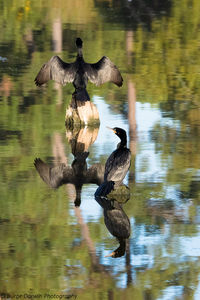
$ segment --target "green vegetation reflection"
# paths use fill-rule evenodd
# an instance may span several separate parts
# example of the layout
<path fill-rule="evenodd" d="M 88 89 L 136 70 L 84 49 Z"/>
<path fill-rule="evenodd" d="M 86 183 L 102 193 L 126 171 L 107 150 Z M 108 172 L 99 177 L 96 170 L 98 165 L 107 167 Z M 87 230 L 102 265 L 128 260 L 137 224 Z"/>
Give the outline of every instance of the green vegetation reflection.
<path fill-rule="evenodd" d="M 121 12 L 120 6 L 115 6 L 116 1 L 73 1 L 73 10 L 70 1 L 16 1 L 1 0 L 0 37 L 0 149 L 1 159 L 0 186 L 1 190 L 0 199 L 0 252 L 1 256 L 0 267 L 1 291 L 16 294 L 24 293 L 28 291 L 36 293 L 72 293 L 80 295 L 81 299 L 139 299 L 160 297 L 168 286 L 183 286 L 186 297 L 192 297 L 197 286 L 199 273 L 199 258 L 188 258 L 187 262 L 176 262 L 162 256 L 161 248 L 153 249 L 159 260 L 149 268 L 132 268 L 130 273 L 130 261 L 126 260 L 126 290 L 118 288 L 120 275 L 106 269 L 100 261 L 102 245 L 114 250 L 116 243 L 106 234 L 102 216 L 98 223 L 87 223 L 94 248 L 100 249 L 98 253 L 90 251 L 75 217 L 65 186 L 55 191 L 46 187 L 34 170 L 33 161 L 36 156 L 40 156 L 51 163 L 54 159 L 53 150 L 54 139 L 57 132 L 61 135 L 67 158 L 71 152 L 70 145 L 66 142 L 64 125 L 65 109 L 70 100 L 73 89 L 70 85 L 61 89 L 52 83 L 43 89 L 36 89 L 33 80 L 41 65 L 57 52 L 53 40 L 53 32 L 58 20 L 62 30 L 62 42 L 61 57 L 66 61 L 73 61 L 76 54 L 74 41 L 77 36 L 81 36 L 84 41 L 86 61 L 94 62 L 104 54 L 110 57 L 120 69 L 124 78 L 124 85 L 121 89 L 113 88 L 108 84 L 99 88 L 88 85 L 88 91 L 92 99 L 94 95 L 102 96 L 115 112 L 127 115 L 127 81 L 135 82 L 137 101 L 150 103 L 161 111 L 163 118 L 167 117 L 177 121 L 177 128 L 168 125 L 155 124 L 150 133 L 149 137 L 166 172 L 158 183 L 146 178 L 143 182 L 131 181 L 130 191 L 132 196 L 126 207 L 126 213 L 134 224 L 135 234 L 130 242 L 130 257 L 134 248 L 137 254 L 137 234 L 144 225 L 146 231 L 155 230 L 162 232 L 166 223 L 170 221 L 172 237 L 170 241 L 182 236 L 192 237 L 198 234 L 198 227 L 195 222 L 197 215 L 200 196 L 198 171 L 199 165 L 199 130 L 200 126 L 199 103 L 200 92 L 199 53 L 200 32 L 199 28 L 200 18 L 200 2 L 196 0 L 173 1 L 167 14 L 151 17 L 150 27 L 140 22 L 126 24 L 123 17 L 110 23 L 111 10 Z M 176 189 L 180 203 L 186 203 L 189 198 L 194 205 L 188 208 L 188 224 L 175 213 L 174 203 L 169 199 L 162 205 L 150 205 L 154 202 L 164 199 L 167 186 L 172 186 Z M 132 33 L 130 60 L 128 62 L 127 45 L 128 31 Z M 100 2 L 105 3 L 109 9 L 108 17 L 101 13 L 102 6 Z M 142 171 L 137 169 L 132 165 L 133 178 Z M 166 248 L 171 255 L 175 250 L 170 248 L 170 244 Z M 139 154 L 143 145 L 141 142 L 137 150 Z M 149 169 L 144 160 L 143 168 Z M 106 161 L 106 157 L 98 159 Z"/>

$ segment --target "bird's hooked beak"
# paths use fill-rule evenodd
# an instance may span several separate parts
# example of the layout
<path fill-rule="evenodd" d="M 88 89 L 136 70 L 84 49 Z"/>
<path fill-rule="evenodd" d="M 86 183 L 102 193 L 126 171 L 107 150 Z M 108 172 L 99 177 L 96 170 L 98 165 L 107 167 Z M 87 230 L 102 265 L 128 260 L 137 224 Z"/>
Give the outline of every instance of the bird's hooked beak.
<path fill-rule="evenodd" d="M 111 130 L 115 133 L 117 133 L 115 132 L 117 131 L 112 128 L 107 126 L 107 128 Z"/>

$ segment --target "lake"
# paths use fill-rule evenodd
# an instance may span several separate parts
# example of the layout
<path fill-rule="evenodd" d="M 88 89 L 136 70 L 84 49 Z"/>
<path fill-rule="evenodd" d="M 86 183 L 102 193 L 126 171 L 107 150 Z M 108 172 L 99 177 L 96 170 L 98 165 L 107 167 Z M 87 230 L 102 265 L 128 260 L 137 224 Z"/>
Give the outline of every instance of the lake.
<path fill-rule="evenodd" d="M 200 58 L 199 54 L 200 38 L 200 3 L 196 1 L 149 1 L 81 0 L 69 1 L 10 1 L 0 0 L 1 21 L 0 52 L 0 189 L 0 289 L 1 299 L 142 299 L 147 300 L 200 299 L 200 94 Z M 85 62 L 95 63 L 105 54 L 117 65 L 125 81 L 121 89 L 110 82 L 98 87 L 89 82 L 87 90 L 92 101 L 99 111 L 100 126 L 71 129 L 65 128 L 65 111 L 69 105 L 74 88 L 71 83 L 63 87 L 50 80 L 45 87 L 35 87 L 34 79 L 41 66 L 54 55 L 59 55 L 64 61 L 73 62 L 76 56 L 75 38 L 82 37 Z M 131 151 L 131 166 L 123 182 L 129 187 L 130 197 L 124 201 L 118 196 L 123 211 L 130 221 L 131 231 L 124 255 L 114 258 L 109 255 L 119 246 L 119 242 L 107 229 L 104 218 L 104 210 L 94 197 L 98 181 L 88 174 L 97 167 L 99 177 L 103 176 L 105 162 L 110 154 L 116 149 L 119 139 L 107 126 L 124 128 L 128 136 L 128 145 Z M 41 179 L 34 165 L 35 158 L 40 158 L 49 168 L 64 164 L 69 172 L 76 170 L 77 184 L 69 177 L 66 183 L 54 189 L 51 183 Z"/>

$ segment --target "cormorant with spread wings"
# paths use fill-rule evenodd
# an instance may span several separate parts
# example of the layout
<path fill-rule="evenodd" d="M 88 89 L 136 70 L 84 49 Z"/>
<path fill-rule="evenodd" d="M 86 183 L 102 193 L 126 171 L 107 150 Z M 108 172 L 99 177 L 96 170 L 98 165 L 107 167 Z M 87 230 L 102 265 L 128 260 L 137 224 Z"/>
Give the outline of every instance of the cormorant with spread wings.
<path fill-rule="evenodd" d="M 35 83 L 38 87 L 44 84 L 49 80 L 53 80 L 60 84 L 64 85 L 67 83 L 73 83 L 75 90 L 74 96 L 76 100 L 85 101 L 90 99 L 86 89 L 87 84 L 88 80 L 97 86 L 107 82 L 111 82 L 121 87 L 123 83 L 123 79 L 118 68 L 114 64 L 108 57 L 104 56 L 96 63 L 92 64 L 85 62 L 83 58 L 82 47 L 83 41 L 79 38 L 76 39 L 77 53 L 77 57 L 75 62 L 71 63 L 67 63 L 61 60 L 61 58 L 57 56 L 53 56 L 48 62 L 44 64 L 37 75 L 35 79 Z"/>

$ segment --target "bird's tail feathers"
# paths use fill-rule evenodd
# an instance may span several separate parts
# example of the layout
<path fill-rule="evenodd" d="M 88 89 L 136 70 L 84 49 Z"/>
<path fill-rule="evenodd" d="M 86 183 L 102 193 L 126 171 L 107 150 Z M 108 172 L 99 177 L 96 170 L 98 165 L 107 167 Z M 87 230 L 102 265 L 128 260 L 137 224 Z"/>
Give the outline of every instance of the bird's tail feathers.
<path fill-rule="evenodd" d="M 104 181 L 97 189 L 95 193 L 95 197 L 106 197 L 114 188 L 114 184 L 116 184 L 112 181 Z"/>

